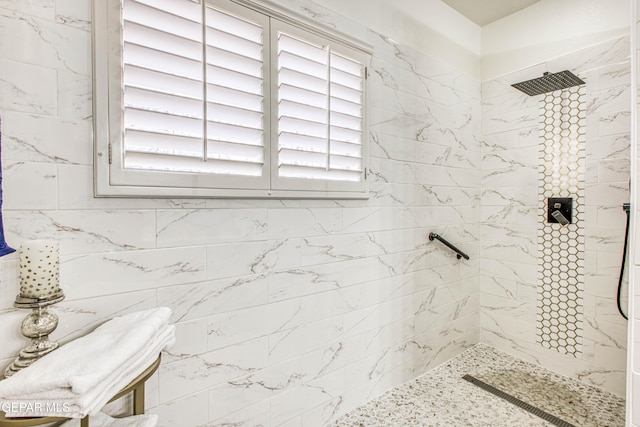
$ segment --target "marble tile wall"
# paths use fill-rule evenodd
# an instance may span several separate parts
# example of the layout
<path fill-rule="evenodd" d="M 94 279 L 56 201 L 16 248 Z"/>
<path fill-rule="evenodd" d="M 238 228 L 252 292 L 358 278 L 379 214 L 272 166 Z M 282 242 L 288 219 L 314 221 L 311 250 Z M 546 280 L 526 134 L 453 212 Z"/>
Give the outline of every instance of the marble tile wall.
<path fill-rule="evenodd" d="M 637 223 L 640 218 L 640 211 L 638 204 L 640 197 L 640 190 L 638 186 L 638 178 L 640 170 L 640 160 L 638 156 L 640 144 L 640 139 L 638 135 L 639 124 L 638 119 L 638 110 L 640 106 L 640 93 L 638 93 L 638 79 L 640 75 L 638 64 L 640 57 L 640 45 L 637 40 L 640 33 L 640 0 L 635 0 L 632 4 L 633 17 L 635 25 L 632 25 L 631 33 L 632 59 L 632 71 L 635 75 L 635 79 L 632 83 L 632 102 L 635 108 L 632 115 L 634 129 L 632 149 L 631 164 L 634 189 L 632 196 L 630 213 L 631 217 L 631 223 L 629 273 L 630 277 L 629 292 L 631 299 L 629 303 L 629 321 L 630 333 L 628 338 L 630 359 L 628 363 L 627 392 L 627 401 L 632 403 L 627 406 L 627 416 L 628 424 L 636 427 L 640 426 L 640 293 L 640 286 L 638 282 L 640 275 L 640 253 L 638 243 L 640 242 Z"/>
<path fill-rule="evenodd" d="M 482 341 L 510 353 L 560 373 L 624 396 L 626 369 L 626 322 L 617 312 L 615 299 L 624 238 L 625 215 L 621 205 L 629 200 L 630 128 L 630 82 L 629 39 L 625 37 L 609 41 L 517 72 L 484 82 L 482 86 L 483 160 L 481 208 L 481 259 L 480 268 Z M 540 256 L 537 241 L 538 190 L 539 98 L 525 95 L 509 86 L 514 83 L 541 76 L 544 71 L 558 72 L 567 69 L 585 77 L 587 84 L 585 208 L 584 234 L 585 240 L 582 353 L 577 359 L 542 347 L 536 343 L 536 299 L 539 282 L 537 271 Z"/>
<path fill-rule="evenodd" d="M 160 426 L 270 425 L 317 426 L 452 357 L 479 340 L 479 268 L 481 152 L 480 137 L 480 81 L 306 0 L 289 0 L 280 2 L 305 16 L 366 41 L 374 47 L 369 76 L 369 100 L 371 197 L 368 201 L 99 199 L 93 198 L 90 0 L 0 0 L 0 113 L 2 117 L 6 240 L 15 247 L 32 238 L 59 239 L 62 254 L 61 281 L 68 299 L 55 306 L 61 321 L 54 337 L 65 343 L 115 315 L 162 305 L 171 306 L 178 333 L 177 343 L 148 387 L 147 406 L 160 416 Z M 25 342 L 18 332 L 24 313 L 11 307 L 18 289 L 18 254 L 0 257 L 0 370 L 5 368 Z M 471 261 L 459 261 L 443 246 L 426 238 L 431 230 L 440 233 L 471 255 Z M 527 247 L 528 236 L 515 236 L 515 244 Z M 484 193 L 486 201 L 507 193 Z M 493 263 L 503 271 L 512 261 Z M 506 237 L 510 230 L 496 229 L 495 235 Z"/>

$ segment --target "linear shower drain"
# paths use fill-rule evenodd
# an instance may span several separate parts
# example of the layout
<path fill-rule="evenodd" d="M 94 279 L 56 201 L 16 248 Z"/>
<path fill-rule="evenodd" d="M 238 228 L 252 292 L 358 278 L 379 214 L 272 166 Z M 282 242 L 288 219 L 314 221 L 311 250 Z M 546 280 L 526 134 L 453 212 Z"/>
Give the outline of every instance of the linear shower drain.
<path fill-rule="evenodd" d="M 467 381 L 515 405 L 544 420 L 549 422 L 558 427 L 576 427 L 576 426 L 540 409 L 529 404 L 482 381 L 466 373 L 462 378 Z"/>

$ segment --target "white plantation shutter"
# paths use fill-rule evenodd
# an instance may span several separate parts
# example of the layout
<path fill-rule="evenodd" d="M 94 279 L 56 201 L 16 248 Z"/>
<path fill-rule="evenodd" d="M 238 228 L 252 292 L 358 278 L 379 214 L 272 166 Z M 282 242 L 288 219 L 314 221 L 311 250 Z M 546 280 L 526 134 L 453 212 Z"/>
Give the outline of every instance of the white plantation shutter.
<path fill-rule="evenodd" d="M 123 7 L 123 36 L 124 164 L 124 168 L 152 170 L 202 171 L 203 109 L 202 86 L 202 41 L 201 6 L 186 0 L 173 2 L 125 0 Z"/>
<path fill-rule="evenodd" d="M 265 58 L 264 40 L 268 38 L 268 17 L 229 2 L 221 9 L 211 1 L 205 5 L 189 0 L 123 0 L 123 148 L 118 157 L 117 169 L 122 171 L 122 179 L 152 184 L 162 175 L 162 182 L 171 182 L 171 186 L 192 186 L 196 183 L 223 188 L 268 187 L 268 174 L 265 167 L 265 134 L 264 93 Z M 173 171 L 173 178 L 166 177 Z"/>
<path fill-rule="evenodd" d="M 367 198 L 366 176 L 365 83 L 369 50 L 356 42 L 346 42 L 309 24 L 295 21 L 274 3 L 273 9 L 245 0 L 94 0 L 95 144 L 96 196 L 235 197 L 303 197 Z"/>
<path fill-rule="evenodd" d="M 277 93 L 277 104 L 274 109 L 277 113 L 277 129 L 275 133 L 277 156 L 277 164 L 271 174 L 276 188 L 288 189 L 302 186 L 309 189 L 348 191 L 364 187 L 364 102 L 365 64 L 359 52 L 347 52 L 328 40 L 302 31 L 295 27 L 279 22 L 275 26 L 272 22 L 272 45 L 276 45 L 277 77 L 272 90 Z"/>

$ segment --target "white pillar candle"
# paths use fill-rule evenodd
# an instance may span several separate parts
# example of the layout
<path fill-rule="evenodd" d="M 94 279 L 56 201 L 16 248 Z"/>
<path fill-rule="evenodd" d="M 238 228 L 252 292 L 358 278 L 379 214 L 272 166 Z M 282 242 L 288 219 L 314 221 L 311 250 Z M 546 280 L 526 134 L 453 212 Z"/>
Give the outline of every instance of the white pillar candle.
<path fill-rule="evenodd" d="M 59 290 L 59 246 L 57 241 L 53 240 L 32 240 L 22 244 L 20 252 L 20 296 L 30 298 L 46 298 L 56 294 Z"/>

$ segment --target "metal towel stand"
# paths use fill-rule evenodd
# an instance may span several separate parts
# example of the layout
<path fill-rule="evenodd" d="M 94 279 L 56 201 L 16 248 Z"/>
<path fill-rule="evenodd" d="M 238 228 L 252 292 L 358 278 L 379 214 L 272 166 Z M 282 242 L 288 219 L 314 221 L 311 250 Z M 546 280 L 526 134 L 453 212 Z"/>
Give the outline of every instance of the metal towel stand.
<path fill-rule="evenodd" d="M 429 234 L 429 240 L 432 241 L 435 239 L 438 240 L 446 246 L 455 252 L 456 252 L 457 259 L 465 258 L 463 259 L 468 260 L 470 260 L 469 256 L 456 247 L 441 236 L 433 232 Z"/>

